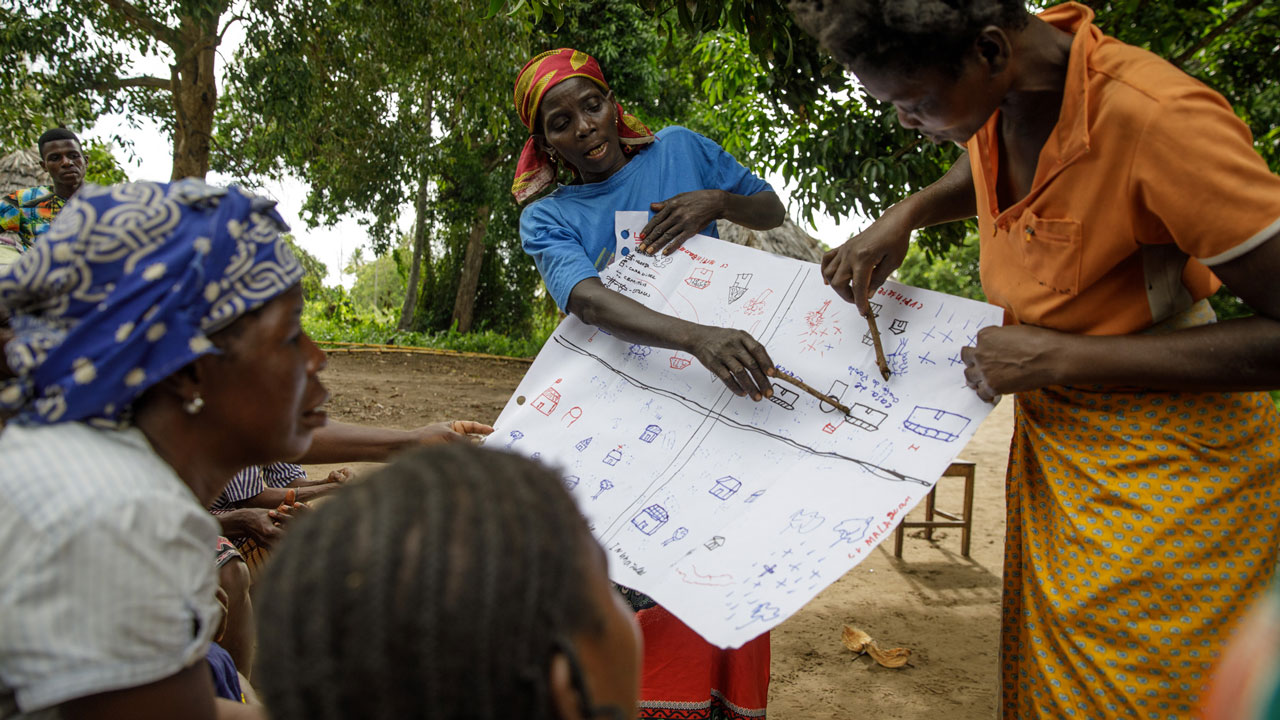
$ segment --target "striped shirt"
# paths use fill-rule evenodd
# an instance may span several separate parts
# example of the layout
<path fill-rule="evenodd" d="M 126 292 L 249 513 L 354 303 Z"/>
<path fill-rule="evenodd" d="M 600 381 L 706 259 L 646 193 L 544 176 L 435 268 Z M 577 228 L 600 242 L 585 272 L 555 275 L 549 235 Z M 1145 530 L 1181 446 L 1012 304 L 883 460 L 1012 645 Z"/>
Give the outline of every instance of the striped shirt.
<path fill-rule="evenodd" d="M 47 426 L 8 425 L 0 435 L 0 572 L 0 718 L 58 718 L 57 705 L 79 697 L 152 683 L 170 676 L 204 658 L 221 611 L 215 599 L 216 577 L 210 554 L 218 535 L 217 524 L 169 465 L 157 456 L 139 429 L 103 430 L 76 422 Z"/>
<path fill-rule="evenodd" d="M 278 462 L 266 465 L 250 466 L 236 474 L 221 495 L 210 507 L 211 512 L 218 514 L 234 509 L 235 505 L 259 494 L 268 488 L 283 488 L 295 480 L 306 478 L 305 470 L 300 466 L 292 463 Z"/>

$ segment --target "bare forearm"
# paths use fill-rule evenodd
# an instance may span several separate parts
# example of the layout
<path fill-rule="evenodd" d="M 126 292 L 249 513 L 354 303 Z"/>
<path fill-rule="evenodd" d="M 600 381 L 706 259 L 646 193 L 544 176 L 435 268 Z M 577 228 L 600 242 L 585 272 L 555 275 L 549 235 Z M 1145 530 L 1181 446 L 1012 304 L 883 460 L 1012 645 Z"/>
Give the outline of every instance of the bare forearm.
<path fill-rule="evenodd" d="M 274 509 L 286 501 L 287 494 L 291 491 L 295 493 L 294 502 L 308 502 L 319 497 L 336 488 L 336 484 L 318 484 L 294 488 L 268 488 L 240 503 L 240 507 Z"/>
<path fill-rule="evenodd" d="M 747 196 L 725 192 L 724 209 L 721 218 L 745 227 L 758 230 L 767 230 L 780 226 L 785 218 L 785 209 L 776 193 L 769 190 Z"/>
<path fill-rule="evenodd" d="M 384 462 L 397 452 L 418 443 L 415 436 L 407 431 L 385 428 L 371 428 L 331 421 L 325 426 L 315 431 L 311 447 L 305 455 L 296 462 L 303 464 L 324 464 L 354 462 Z"/>
<path fill-rule="evenodd" d="M 1098 336 L 1071 336 L 1062 343 L 1061 351 L 1053 362 L 1055 369 L 1052 385 L 1127 385 L 1158 389 L 1200 391 L 1265 390 L 1280 389 L 1280 322 L 1259 316 L 1186 329 L 1162 335 Z"/>
<path fill-rule="evenodd" d="M 599 328 L 627 342 L 679 350 L 688 350 L 697 330 L 701 326 L 657 312 L 623 295 L 608 289 L 596 278 L 590 278 L 577 284 L 570 293 L 566 309 L 584 322 Z"/>
<path fill-rule="evenodd" d="M 892 207 L 887 213 L 902 213 L 913 230 L 973 217 L 976 213 L 976 198 L 973 185 L 972 172 L 967 153 L 963 153 L 948 171 L 938 180 Z"/>

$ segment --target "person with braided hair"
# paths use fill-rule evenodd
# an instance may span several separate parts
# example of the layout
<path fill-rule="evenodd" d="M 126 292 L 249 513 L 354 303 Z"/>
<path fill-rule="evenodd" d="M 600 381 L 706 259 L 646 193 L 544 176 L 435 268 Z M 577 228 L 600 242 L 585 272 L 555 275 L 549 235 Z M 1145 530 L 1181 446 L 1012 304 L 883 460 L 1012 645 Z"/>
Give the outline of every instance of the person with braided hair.
<path fill-rule="evenodd" d="M 1021 0 L 791 0 L 796 20 L 856 76 L 867 94 L 893 106 L 901 124 L 935 140 L 964 144 L 966 151 L 942 179 L 891 207 L 872 226 L 823 258 L 824 279 L 865 314 L 869 295 L 902 263 L 914 228 L 977 216 L 982 285 L 989 300 L 1006 308 L 1006 325 L 982 329 L 961 352 L 967 382 L 984 400 L 1015 393 L 1015 428 L 1008 471 L 1001 662 L 1005 718 L 1193 718 L 1216 656 L 1275 573 L 1280 529 L 1280 414 L 1264 391 L 1280 386 L 1280 292 L 1280 182 L 1254 150 L 1250 133 L 1222 96 L 1155 55 L 1102 34 L 1086 6 L 1067 2 L 1031 16 Z M 1258 312 L 1255 317 L 1218 322 L 1206 299 L 1224 282 Z"/>
<path fill-rule="evenodd" d="M 256 681 L 272 720 L 396 720 L 421 716 L 449 720 L 494 720 L 515 715 L 532 720 L 622 720 L 635 717 L 640 655 L 637 623 L 608 580 L 605 554 L 592 535 L 557 473 L 535 462 L 507 453 L 456 444 L 413 451 L 373 474 L 366 482 L 339 489 L 329 501 L 296 521 L 265 568 L 257 600 L 260 624 Z"/>

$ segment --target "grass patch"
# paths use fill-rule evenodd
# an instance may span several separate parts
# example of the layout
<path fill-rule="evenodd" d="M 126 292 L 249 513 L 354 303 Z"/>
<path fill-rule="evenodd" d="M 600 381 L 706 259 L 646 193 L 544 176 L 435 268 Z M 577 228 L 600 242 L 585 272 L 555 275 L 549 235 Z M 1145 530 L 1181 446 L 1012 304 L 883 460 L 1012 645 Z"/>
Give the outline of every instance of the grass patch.
<path fill-rule="evenodd" d="M 330 318 L 319 304 L 308 303 L 302 318 L 303 328 L 314 341 L 349 342 L 431 348 L 464 352 L 482 353 L 510 357 L 530 358 L 536 356 L 557 324 L 556 318 L 551 317 L 541 322 L 528 337 L 515 337 L 491 331 L 462 333 L 452 330 L 433 332 L 403 331 L 396 329 L 396 320 L 391 313 L 342 314 Z"/>

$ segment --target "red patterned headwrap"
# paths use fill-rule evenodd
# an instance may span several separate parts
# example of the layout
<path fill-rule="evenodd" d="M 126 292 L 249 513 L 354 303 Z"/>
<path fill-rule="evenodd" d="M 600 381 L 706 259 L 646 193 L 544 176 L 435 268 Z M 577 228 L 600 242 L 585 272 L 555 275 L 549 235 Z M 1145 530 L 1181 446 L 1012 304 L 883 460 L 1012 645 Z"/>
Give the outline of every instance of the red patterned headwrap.
<path fill-rule="evenodd" d="M 526 63 L 517 76 L 514 91 L 514 102 L 521 121 L 532 132 L 535 126 L 540 103 L 548 90 L 559 82 L 575 77 L 585 77 L 595 82 L 607 93 L 609 88 L 598 62 L 587 54 L 570 48 L 561 48 L 539 54 Z M 538 147 L 531 136 L 524 146 L 519 159 L 512 191 L 518 203 L 522 203 L 555 181 L 554 161 Z M 654 134 L 638 119 L 624 111 L 621 104 L 616 104 L 617 129 L 624 151 L 629 154 L 655 140 Z"/>

